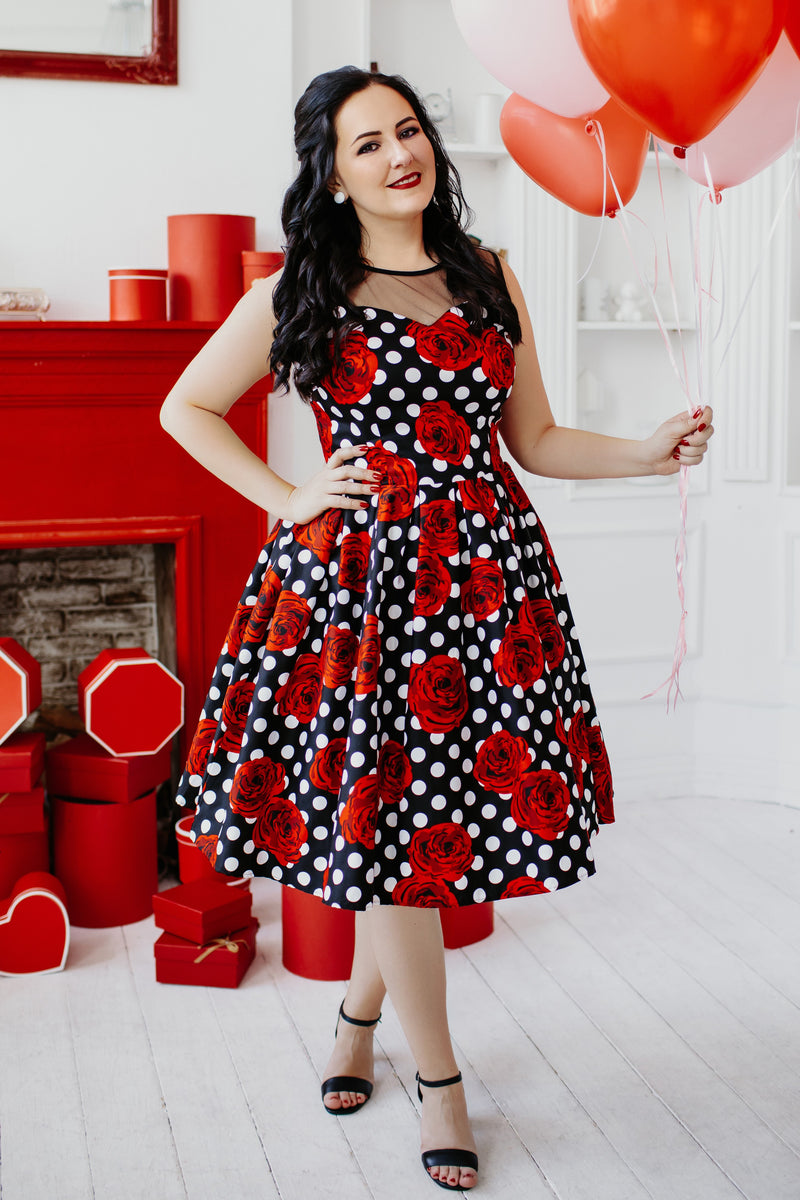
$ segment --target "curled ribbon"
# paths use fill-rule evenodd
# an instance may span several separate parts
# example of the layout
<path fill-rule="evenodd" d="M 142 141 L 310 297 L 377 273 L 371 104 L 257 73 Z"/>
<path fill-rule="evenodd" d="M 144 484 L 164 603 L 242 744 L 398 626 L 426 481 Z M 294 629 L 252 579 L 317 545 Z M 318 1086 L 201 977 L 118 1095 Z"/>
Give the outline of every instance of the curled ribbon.
<path fill-rule="evenodd" d="M 247 946 L 246 939 L 232 939 L 221 937 L 215 939 L 206 946 L 201 953 L 193 960 L 194 964 L 198 964 L 219 948 L 225 948 L 234 953 L 238 953 L 240 945 Z"/>

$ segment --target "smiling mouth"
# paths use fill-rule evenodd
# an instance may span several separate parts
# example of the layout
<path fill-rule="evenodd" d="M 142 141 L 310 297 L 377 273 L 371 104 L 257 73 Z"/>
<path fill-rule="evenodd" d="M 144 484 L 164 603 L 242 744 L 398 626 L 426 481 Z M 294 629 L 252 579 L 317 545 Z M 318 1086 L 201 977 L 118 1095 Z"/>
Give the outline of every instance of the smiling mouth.
<path fill-rule="evenodd" d="M 392 184 L 387 186 L 400 190 L 417 186 L 421 180 L 421 174 L 417 171 L 404 177 Z"/>

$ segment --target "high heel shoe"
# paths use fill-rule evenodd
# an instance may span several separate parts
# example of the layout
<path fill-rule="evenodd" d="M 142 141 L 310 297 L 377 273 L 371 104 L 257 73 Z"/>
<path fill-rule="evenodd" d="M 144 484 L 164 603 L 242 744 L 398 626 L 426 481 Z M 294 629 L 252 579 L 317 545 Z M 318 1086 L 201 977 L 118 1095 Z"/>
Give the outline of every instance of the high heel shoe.
<path fill-rule="evenodd" d="M 471 1169 L 477 1172 L 478 1168 L 478 1157 L 475 1153 L 463 1149 L 452 1148 L 427 1151 L 421 1154 L 422 1163 L 428 1177 L 437 1185 L 449 1191 L 465 1191 L 458 1185 L 452 1186 L 430 1175 L 430 1168 L 436 1166 L 456 1166 L 462 1169 Z M 424 1103 L 421 1086 L 432 1088 L 449 1086 L 462 1082 L 462 1076 L 459 1071 L 455 1076 L 443 1080 L 429 1081 L 422 1079 L 417 1071 L 416 1078 L 419 1101 Z"/>
<path fill-rule="evenodd" d="M 347 1076 L 335 1076 L 327 1079 L 321 1084 L 321 1093 L 324 1107 L 330 1114 L 339 1116 L 354 1113 L 363 1107 L 372 1094 L 373 1084 L 368 1080 L 359 1077 Z M 324 1103 L 325 1095 L 336 1091 L 355 1092 L 361 1092 L 366 1096 L 365 1100 L 348 1107 L 331 1108 Z M 374 1027 L 381 1019 L 381 1014 L 375 1020 L 362 1020 L 349 1017 L 343 1010 L 343 1000 L 338 1011 L 334 1037 L 338 1036 L 339 1020 L 360 1027 Z"/>

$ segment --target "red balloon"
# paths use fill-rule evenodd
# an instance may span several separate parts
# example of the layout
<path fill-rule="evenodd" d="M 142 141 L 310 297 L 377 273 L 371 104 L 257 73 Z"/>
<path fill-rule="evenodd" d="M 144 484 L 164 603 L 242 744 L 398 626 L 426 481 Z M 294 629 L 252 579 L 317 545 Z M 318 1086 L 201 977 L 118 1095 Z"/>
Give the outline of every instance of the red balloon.
<path fill-rule="evenodd" d="M 785 24 L 785 31 L 796 53 L 800 56 L 800 0 L 789 0 Z"/>
<path fill-rule="evenodd" d="M 611 99 L 591 119 L 562 117 L 536 105 L 515 93 L 504 104 L 500 120 L 500 130 L 503 141 L 512 157 L 527 175 L 549 193 L 578 211 L 587 215 L 598 216 L 615 212 L 620 205 L 607 172 L 605 209 L 603 203 L 603 164 L 600 146 L 592 131 L 593 124 L 601 126 L 605 142 L 607 166 L 625 205 L 636 191 L 645 160 L 649 139 L 649 131 Z"/>
<path fill-rule="evenodd" d="M 615 99 L 648 126 L 660 139 L 686 147 L 706 136 L 721 121 L 748 89 L 765 65 L 783 29 L 788 0 L 602 0 L 569 0 L 570 13 L 580 47 L 597 77 Z"/>

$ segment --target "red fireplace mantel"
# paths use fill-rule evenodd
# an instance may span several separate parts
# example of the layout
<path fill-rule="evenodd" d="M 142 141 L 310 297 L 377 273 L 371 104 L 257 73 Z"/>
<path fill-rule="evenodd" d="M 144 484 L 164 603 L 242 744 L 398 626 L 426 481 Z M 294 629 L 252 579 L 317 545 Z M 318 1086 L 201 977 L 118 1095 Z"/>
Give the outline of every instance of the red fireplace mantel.
<path fill-rule="evenodd" d="M 162 399 L 216 326 L 207 323 L 23 322 L 0 325 L 0 547 L 174 542 L 176 549 L 177 670 L 186 687 L 187 737 L 197 717 L 234 608 L 248 574 L 267 535 L 267 515 L 199 467 L 160 427 L 158 414 Z M 271 380 L 267 376 L 238 402 L 228 419 L 238 434 L 264 460 L 267 452 L 267 401 Z"/>

